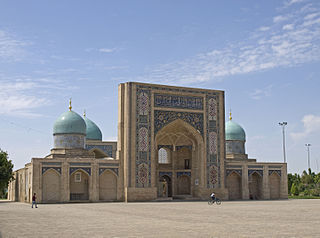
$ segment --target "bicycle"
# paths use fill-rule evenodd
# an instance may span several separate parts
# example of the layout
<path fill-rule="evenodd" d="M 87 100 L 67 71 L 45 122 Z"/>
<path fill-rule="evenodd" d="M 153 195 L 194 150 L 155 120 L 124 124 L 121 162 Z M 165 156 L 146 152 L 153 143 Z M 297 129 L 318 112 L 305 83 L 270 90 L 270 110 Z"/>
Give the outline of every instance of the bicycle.
<path fill-rule="evenodd" d="M 208 205 L 212 205 L 213 203 L 217 203 L 215 204 L 220 205 L 221 204 L 221 200 L 219 198 L 215 198 L 214 201 L 211 197 L 208 201 Z"/>

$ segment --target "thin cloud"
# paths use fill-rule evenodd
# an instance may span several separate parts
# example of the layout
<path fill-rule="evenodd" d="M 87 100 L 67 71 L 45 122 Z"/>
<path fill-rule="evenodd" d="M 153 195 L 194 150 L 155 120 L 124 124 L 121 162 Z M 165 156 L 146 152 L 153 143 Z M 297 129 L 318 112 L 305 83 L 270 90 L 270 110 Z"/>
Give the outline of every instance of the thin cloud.
<path fill-rule="evenodd" d="M 285 25 L 281 28 L 284 30 L 293 30 L 294 29 L 294 25 L 292 24 L 289 24 Z"/>
<path fill-rule="evenodd" d="M 277 16 L 273 18 L 273 22 L 276 23 L 290 19 L 289 18 L 289 16 L 286 16 L 280 15 L 278 16 Z"/>
<path fill-rule="evenodd" d="M 111 53 L 117 50 L 115 49 L 117 48 L 101 48 L 100 47 L 99 52 L 106 53 Z"/>
<path fill-rule="evenodd" d="M 39 117 L 44 115 L 42 115 L 34 112 L 34 108 L 35 109 L 42 107 L 51 103 L 51 101 L 47 98 L 47 94 L 46 90 L 57 89 L 62 89 L 67 87 L 62 87 L 58 81 L 58 83 L 52 80 L 43 78 L 33 80 L 29 78 L 19 78 L 15 79 L 0 80 L 0 109 L 1 107 L 0 115 L 5 115 L 23 117 Z M 33 95 L 37 94 L 37 96 Z"/>
<path fill-rule="evenodd" d="M 27 53 L 24 47 L 30 43 L 25 42 L 16 39 L 6 31 L 0 30 L 0 61 L 8 62 L 15 61 L 19 61 L 23 59 L 26 55 Z"/>
<path fill-rule="evenodd" d="M 259 100 L 263 98 L 263 97 L 267 97 L 271 95 L 272 87 L 274 86 L 270 85 L 262 89 L 255 89 L 250 95 L 252 99 Z"/>
<path fill-rule="evenodd" d="M 306 0 L 290 0 L 286 2 L 285 1 L 285 6 L 288 7 L 294 4 L 303 2 Z"/>
<path fill-rule="evenodd" d="M 309 115 L 305 115 L 301 121 L 302 121 L 303 125 L 303 131 L 301 132 L 290 133 L 291 138 L 294 140 L 300 140 L 305 138 L 314 133 L 319 132 L 320 132 L 320 116 L 316 116 L 316 115 L 311 114 Z"/>
<path fill-rule="evenodd" d="M 308 62 L 317 61 L 320 59 L 320 19 L 310 16 L 305 19 L 305 17 L 315 12 L 315 10 L 320 11 L 319 3 L 313 5 L 307 4 L 302 13 L 301 9 L 293 10 L 284 16 L 280 15 L 272 20 L 277 21 L 269 26 L 258 27 L 248 38 L 220 49 L 215 49 L 184 60 L 160 65 L 154 67 L 146 70 L 145 75 L 136 78 L 136 80 L 141 81 L 168 83 L 178 83 L 190 84 L 209 81 L 221 81 L 223 77 L 234 75 L 244 74 L 268 70 L 281 67 L 291 67 Z M 291 23 L 286 25 L 287 21 L 283 22 L 279 21 L 286 19 Z"/>

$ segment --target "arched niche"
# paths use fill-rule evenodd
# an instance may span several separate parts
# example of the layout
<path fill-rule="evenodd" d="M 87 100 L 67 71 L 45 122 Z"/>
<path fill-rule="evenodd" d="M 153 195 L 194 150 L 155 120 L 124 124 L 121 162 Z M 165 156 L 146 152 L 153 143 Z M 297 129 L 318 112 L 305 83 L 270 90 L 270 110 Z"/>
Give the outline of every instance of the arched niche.
<path fill-rule="evenodd" d="M 89 175 L 85 171 L 81 169 L 77 169 L 77 170 L 73 172 L 70 176 L 70 200 L 89 200 Z"/>
<path fill-rule="evenodd" d="M 226 184 L 228 191 L 229 196 L 229 200 L 238 200 L 242 199 L 242 180 L 241 175 L 234 171 L 228 175 L 226 179 Z"/>
<path fill-rule="evenodd" d="M 60 200 L 60 194 L 61 186 L 60 188 L 61 182 L 61 177 L 59 173 L 54 169 L 51 168 L 51 169 L 46 170 L 42 176 L 42 201 L 45 202 L 49 203 L 54 202 L 59 202 Z"/>
<path fill-rule="evenodd" d="M 272 172 L 270 176 L 269 174 L 269 179 L 270 195 L 270 199 L 279 199 L 280 197 L 280 177 L 278 173 L 274 172 Z"/>
<path fill-rule="evenodd" d="M 106 169 L 99 177 L 99 199 L 102 200 L 117 200 L 117 177 L 115 173 L 108 169 Z"/>

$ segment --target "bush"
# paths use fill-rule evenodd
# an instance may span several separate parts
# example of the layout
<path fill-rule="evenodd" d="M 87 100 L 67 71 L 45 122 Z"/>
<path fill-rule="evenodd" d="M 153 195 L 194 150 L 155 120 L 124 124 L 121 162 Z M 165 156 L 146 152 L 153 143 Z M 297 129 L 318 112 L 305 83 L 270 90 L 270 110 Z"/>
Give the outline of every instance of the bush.
<path fill-rule="evenodd" d="M 290 195 L 295 195 L 295 196 L 299 195 L 299 190 L 297 186 L 296 186 L 294 182 L 291 187 L 290 193 L 292 194 Z"/>

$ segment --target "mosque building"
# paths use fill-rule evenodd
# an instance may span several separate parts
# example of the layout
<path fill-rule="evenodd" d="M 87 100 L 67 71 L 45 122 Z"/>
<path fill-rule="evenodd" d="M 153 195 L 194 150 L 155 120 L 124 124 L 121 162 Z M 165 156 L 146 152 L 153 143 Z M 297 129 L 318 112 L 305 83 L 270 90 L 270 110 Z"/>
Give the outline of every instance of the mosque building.
<path fill-rule="evenodd" d="M 229 121 L 225 123 L 224 91 L 150 84 L 131 82 L 119 84 L 119 95 L 118 142 L 103 141 L 101 132 L 97 125 L 85 115 L 82 117 L 73 111 L 70 103 L 69 110 L 58 117 L 53 126 L 53 137 L 54 145 L 49 155 L 43 158 L 33 158 L 25 167 L 14 172 L 14 180 L 9 183 L 8 199 L 14 201 L 31 202 L 32 194 L 36 192 L 38 202 L 43 203 L 73 202 L 84 201 L 88 202 L 109 201 L 144 201 L 180 199 L 207 199 L 213 190 L 219 198 L 226 200 L 257 199 L 284 199 L 288 197 L 287 184 L 287 163 L 262 163 L 248 157 L 245 151 L 246 134 L 243 128 L 232 120 L 230 112 Z"/>

